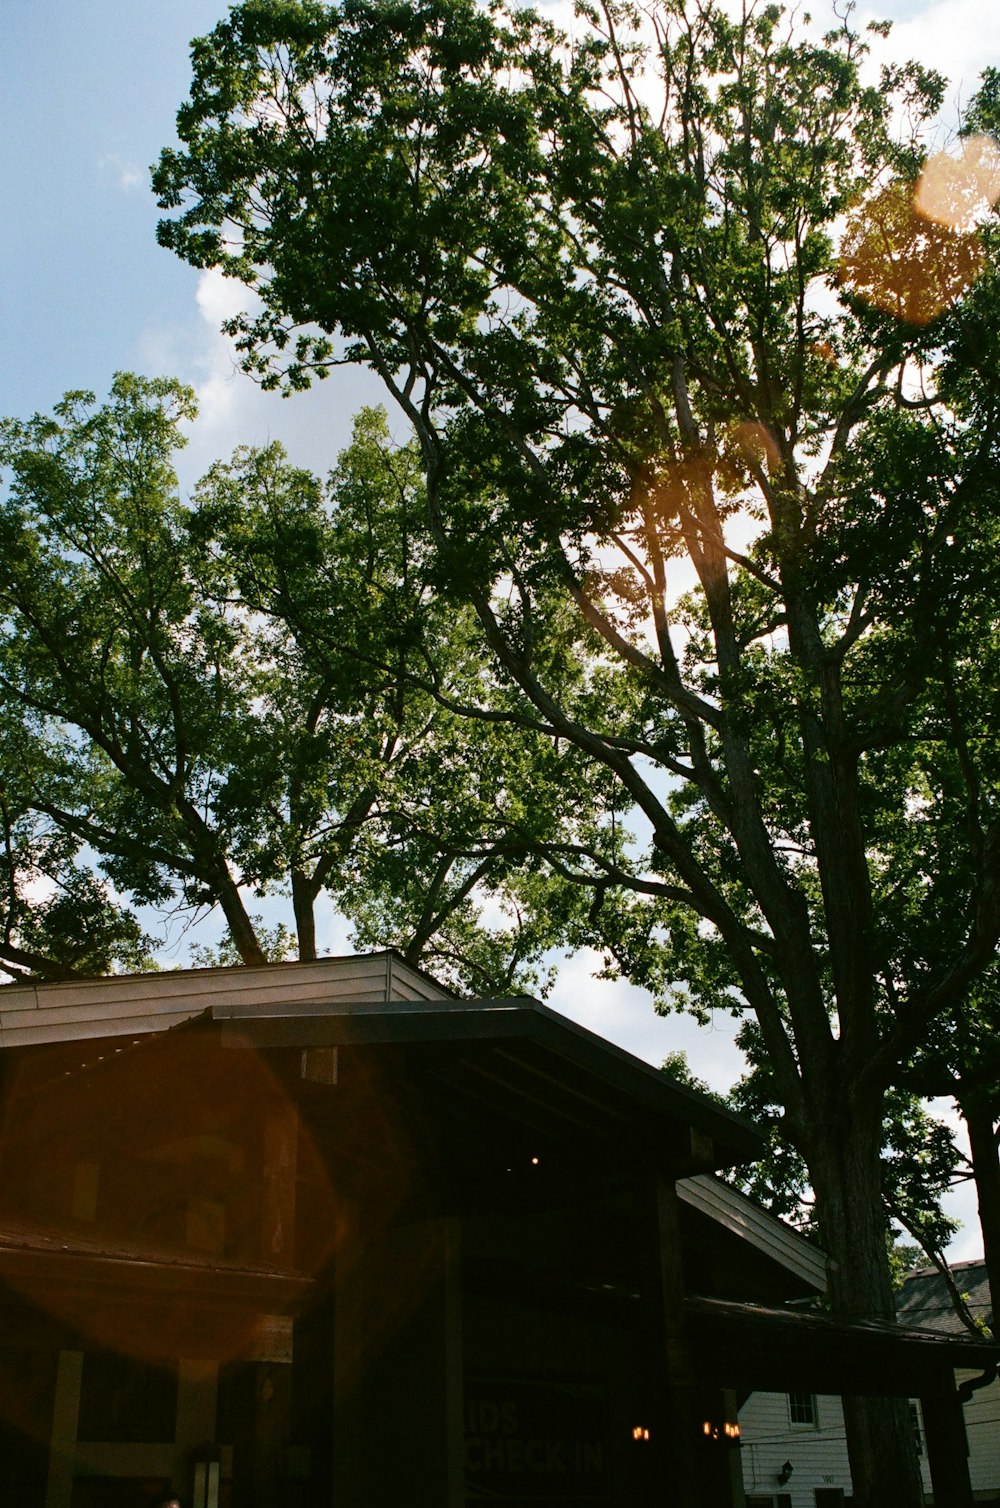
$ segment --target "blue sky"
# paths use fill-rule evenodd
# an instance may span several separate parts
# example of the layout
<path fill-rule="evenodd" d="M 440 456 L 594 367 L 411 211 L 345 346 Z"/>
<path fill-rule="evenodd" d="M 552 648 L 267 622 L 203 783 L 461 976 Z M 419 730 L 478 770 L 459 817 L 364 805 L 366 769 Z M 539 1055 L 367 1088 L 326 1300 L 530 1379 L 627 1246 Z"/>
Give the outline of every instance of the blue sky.
<path fill-rule="evenodd" d="M 47 408 L 65 385 L 104 388 L 116 367 L 142 364 L 144 339 L 159 321 L 180 324 L 194 295 L 195 277 L 154 244 L 155 209 L 148 187 L 148 166 L 173 133 L 172 119 L 189 81 L 186 42 L 212 24 L 220 9 L 212 0 L 84 0 L 74 5 L 55 0 L 9 0 L 5 19 L 7 74 L 0 100 L 4 220 L 0 266 L 4 290 L 2 412 Z"/>
<path fill-rule="evenodd" d="M 381 401 L 378 384 L 358 371 L 337 375 L 313 393 L 288 401 L 261 393 L 235 370 L 231 352 L 217 330 L 236 293 L 211 273 L 199 275 L 155 244 L 157 209 L 148 185 L 148 168 L 174 136 L 174 114 L 188 91 L 188 42 L 208 31 L 227 9 L 219 0 L 5 0 L 6 74 L 0 96 L 0 290 L 0 416 L 46 411 L 70 388 L 90 388 L 102 395 L 119 368 L 176 375 L 197 388 L 203 416 L 193 430 L 181 475 L 185 486 L 236 445 L 281 438 L 299 463 L 323 471 L 348 436 L 351 417 L 361 403 Z M 643 992 L 591 981 L 592 960 L 581 956 L 566 967 L 551 1003 L 655 1063 L 674 1047 L 686 1047 L 698 1072 L 722 1088 L 740 1071 L 727 1017 L 705 1032 L 688 1020 L 654 1018 Z M 995 0 L 933 0 L 925 5 L 893 0 L 875 10 L 862 5 L 859 14 L 890 16 L 896 26 L 884 52 L 931 63 L 952 78 L 944 124 L 951 125 L 983 66 L 1000 64 L 1000 4 Z M 971 1255 L 979 1240 L 972 1229 L 956 1254 Z M 542 0 L 547 10 L 565 12 L 565 0 Z M 347 942 L 342 932 L 329 938 L 341 950 Z"/>
<path fill-rule="evenodd" d="M 348 434 L 351 415 L 360 401 L 358 377 L 293 405 L 261 394 L 234 373 L 230 353 L 217 333 L 223 285 L 200 276 L 155 243 L 157 209 L 149 187 L 149 169 L 163 146 L 174 140 L 174 117 L 190 85 L 188 42 L 209 30 L 227 11 L 217 0 L 6 0 L 5 17 L 7 73 L 0 96 L 0 182 L 3 223 L 0 250 L 3 319 L 0 334 L 0 415 L 46 411 L 69 388 L 90 388 L 102 395 L 118 368 L 177 375 L 199 389 L 205 420 L 193 433 L 184 479 L 190 480 L 237 443 L 285 437 L 303 463 L 323 468 Z M 367 401 L 381 396 L 373 380 Z"/>

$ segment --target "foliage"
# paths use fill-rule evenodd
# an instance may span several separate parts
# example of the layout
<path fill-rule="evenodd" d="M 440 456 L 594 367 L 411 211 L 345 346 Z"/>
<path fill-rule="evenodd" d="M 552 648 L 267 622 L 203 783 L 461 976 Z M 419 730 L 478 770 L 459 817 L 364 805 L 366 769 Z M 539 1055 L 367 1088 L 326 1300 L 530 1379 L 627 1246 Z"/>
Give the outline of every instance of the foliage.
<path fill-rule="evenodd" d="M 614 965 L 672 1002 L 753 1015 L 789 1141 L 805 1162 L 835 1266 L 832 1299 L 842 1314 L 892 1313 L 878 1167 L 886 1092 L 933 1022 L 953 1016 L 994 956 L 1000 923 L 999 769 L 987 719 L 997 697 L 997 230 L 980 176 L 930 209 L 925 147 L 944 81 L 912 65 L 887 67 L 878 86 L 863 80 L 864 43 L 845 20 L 822 40 L 795 34 L 776 5 L 731 17 L 719 6 L 580 4 L 572 39 L 529 9 L 463 0 L 345 0 L 344 5 L 247 0 L 193 49 L 193 93 L 177 119 L 183 148 L 163 153 L 155 181 L 166 209 L 160 239 L 198 266 L 217 266 L 255 290 L 255 307 L 230 324 L 248 369 L 294 390 L 340 361 L 369 364 L 412 422 L 420 444 L 441 591 L 471 604 L 522 727 L 577 749 L 581 768 L 599 770 L 596 826 L 615 852 L 591 844 L 562 867 L 568 935 L 603 940 Z M 883 1422 L 849 1405 L 855 1490 L 872 1502 L 921 1500 L 902 1410 Z M 990 78 L 970 117 L 990 130 L 997 88 Z M 581 674 L 566 674 L 565 644 L 580 658 Z M 636 840 L 617 838 L 622 819 L 637 823 Z"/>
<path fill-rule="evenodd" d="M 74 975 L 140 971 L 154 967 L 152 953 L 157 941 L 143 932 L 135 914 L 118 899 L 81 858 L 79 843 L 20 804 L 12 785 L 22 786 L 20 769 L 9 764 L 9 743 L 3 758 L 6 775 L 0 794 L 3 847 L 0 867 L 3 889 L 3 915 L 0 930 L 0 966 L 13 980 L 38 974 L 53 980 Z"/>
<path fill-rule="evenodd" d="M 412 450 L 391 445 L 384 414 L 366 411 L 327 485 L 290 464 L 279 446 L 243 451 L 208 471 L 189 506 L 180 501 L 169 459 L 193 410 L 191 395 L 174 383 L 121 376 L 104 406 L 86 394 L 70 394 L 51 417 L 3 426 L 3 457 L 12 477 L 0 514 L 4 564 L 0 570 L 0 695 L 5 711 L 6 964 L 54 975 L 142 963 L 150 943 L 85 862 L 93 853 L 119 893 L 145 905 L 221 906 L 230 935 L 212 959 L 260 963 L 289 950 L 283 927 L 272 936 L 247 909 L 246 892 L 290 891 L 299 957 L 316 956 L 316 905 L 323 895 L 354 919 L 361 942 L 399 947 L 454 982 L 486 993 L 541 984 L 535 964 L 550 943 L 548 925 L 518 902 L 512 884 L 528 848 L 552 830 L 554 800 L 529 810 L 517 793 L 528 761 L 560 783 L 574 754 L 527 746 L 504 728 L 470 724 L 445 704 L 480 678 L 478 658 L 470 657 L 470 614 L 429 596 L 420 471 Z"/>

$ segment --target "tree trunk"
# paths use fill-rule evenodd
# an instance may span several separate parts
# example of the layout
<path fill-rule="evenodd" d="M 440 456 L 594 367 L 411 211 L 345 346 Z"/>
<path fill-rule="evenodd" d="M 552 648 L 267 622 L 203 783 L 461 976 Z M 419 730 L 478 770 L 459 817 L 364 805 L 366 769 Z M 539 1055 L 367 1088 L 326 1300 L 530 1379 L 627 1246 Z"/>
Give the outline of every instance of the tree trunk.
<path fill-rule="evenodd" d="M 245 908 L 237 885 L 224 867 L 216 876 L 215 890 L 233 941 L 243 963 L 250 966 L 266 965 L 268 959 L 259 942 L 250 917 Z"/>
<path fill-rule="evenodd" d="M 810 1151 L 809 1166 L 818 1209 L 821 1239 L 832 1260 L 828 1291 L 834 1316 L 843 1320 L 894 1320 L 895 1315 L 886 1244 L 886 1228 L 881 1186 L 881 1104 L 859 1112 L 844 1094 L 839 1111 Z M 845 1424 L 856 1508 L 922 1508 L 923 1492 L 907 1398 L 861 1396 L 844 1397 Z"/>
<path fill-rule="evenodd" d="M 298 960 L 305 962 L 316 960 L 317 954 L 315 915 L 315 904 L 317 893 L 317 888 L 306 875 L 294 867 L 291 872 L 291 883 L 293 910 L 297 937 Z"/>
<path fill-rule="evenodd" d="M 990 1291 L 994 1333 L 996 1333 L 996 1301 L 1000 1293 L 1000 1168 L 993 1106 L 975 1097 L 962 1095 L 959 1099 L 959 1109 L 967 1124 L 973 1173 L 976 1185 L 979 1216 L 984 1246 L 984 1257 Z"/>

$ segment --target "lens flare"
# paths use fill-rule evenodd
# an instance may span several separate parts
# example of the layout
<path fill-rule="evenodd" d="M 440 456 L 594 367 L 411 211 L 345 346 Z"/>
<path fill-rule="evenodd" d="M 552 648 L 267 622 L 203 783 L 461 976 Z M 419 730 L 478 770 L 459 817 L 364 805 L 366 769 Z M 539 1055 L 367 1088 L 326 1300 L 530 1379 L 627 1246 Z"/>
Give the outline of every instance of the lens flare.
<path fill-rule="evenodd" d="M 927 220 L 959 232 L 972 231 L 1000 198 L 1000 148 L 991 137 L 974 136 L 961 141 L 957 156 L 943 151 L 929 158 L 915 187 L 914 202 L 917 213 Z"/>
<path fill-rule="evenodd" d="M 983 269 L 985 255 L 977 230 L 960 231 L 918 212 L 912 186 L 898 182 L 866 202 L 849 221 L 841 249 L 839 281 L 848 293 L 904 322 L 921 327 L 942 314 L 971 286 Z"/>

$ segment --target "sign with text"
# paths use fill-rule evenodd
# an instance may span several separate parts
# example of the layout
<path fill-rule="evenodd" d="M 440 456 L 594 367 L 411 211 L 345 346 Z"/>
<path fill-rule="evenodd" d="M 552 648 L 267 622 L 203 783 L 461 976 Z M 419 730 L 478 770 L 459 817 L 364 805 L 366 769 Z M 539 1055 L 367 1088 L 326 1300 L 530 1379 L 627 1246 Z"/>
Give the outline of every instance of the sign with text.
<path fill-rule="evenodd" d="M 604 1396 L 594 1387 L 544 1380 L 469 1378 L 466 1386 L 465 1419 L 466 1490 L 469 1501 L 572 1504 L 606 1502 L 610 1493 Z"/>

